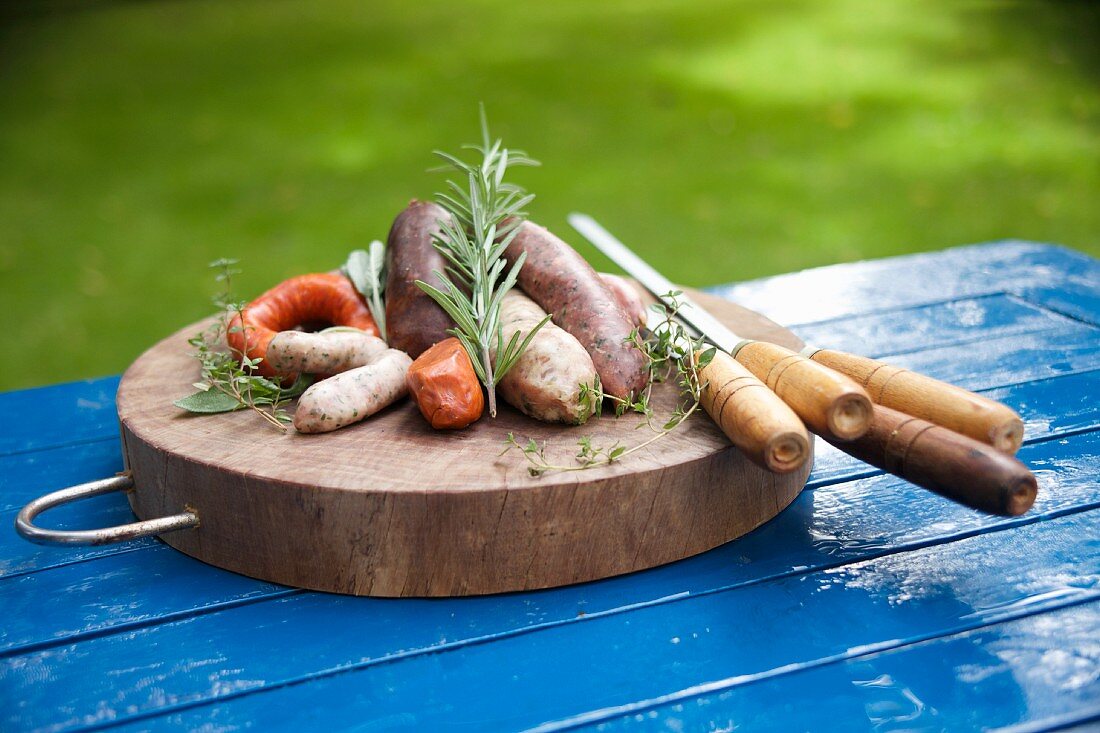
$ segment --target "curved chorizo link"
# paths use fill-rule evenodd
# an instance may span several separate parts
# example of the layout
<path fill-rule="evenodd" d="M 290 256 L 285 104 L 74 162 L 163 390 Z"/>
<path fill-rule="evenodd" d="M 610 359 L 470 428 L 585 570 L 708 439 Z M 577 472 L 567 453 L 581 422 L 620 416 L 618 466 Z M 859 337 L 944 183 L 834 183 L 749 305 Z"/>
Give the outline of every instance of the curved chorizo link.
<path fill-rule="evenodd" d="M 267 377 L 289 376 L 276 371 L 266 358 L 268 346 L 277 333 L 290 330 L 299 326 L 332 325 L 355 327 L 377 337 L 379 332 L 368 308 L 350 281 L 343 274 L 329 273 L 316 273 L 291 278 L 270 289 L 243 308 L 243 326 L 239 315 L 230 320 L 226 336 L 229 347 L 239 355 L 262 359 L 257 368 L 260 374 Z"/>

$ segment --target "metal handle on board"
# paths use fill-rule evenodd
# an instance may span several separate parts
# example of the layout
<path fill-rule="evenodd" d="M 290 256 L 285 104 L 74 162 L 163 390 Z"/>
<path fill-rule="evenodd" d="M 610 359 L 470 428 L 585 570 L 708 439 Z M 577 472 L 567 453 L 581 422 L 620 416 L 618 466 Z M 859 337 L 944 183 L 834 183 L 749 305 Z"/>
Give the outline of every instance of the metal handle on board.
<path fill-rule="evenodd" d="M 28 503 L 19 513 L 15 521 L 15 528 L 21 536 L 34 543 L 52 545 L 103 545 L 162 534 L 168 532 L 196 527 L 200 524 L 198 514 L 191 509 L 175 515 L 93 530 L 49 530 L 37 526 L 32 522 L 42 512 L 59 505 L 115 491 L 131 491 L 134 485 L 132 476 L 127 473 L 115 477 L 98 480 L 65 488 L 40 497 Z"/>

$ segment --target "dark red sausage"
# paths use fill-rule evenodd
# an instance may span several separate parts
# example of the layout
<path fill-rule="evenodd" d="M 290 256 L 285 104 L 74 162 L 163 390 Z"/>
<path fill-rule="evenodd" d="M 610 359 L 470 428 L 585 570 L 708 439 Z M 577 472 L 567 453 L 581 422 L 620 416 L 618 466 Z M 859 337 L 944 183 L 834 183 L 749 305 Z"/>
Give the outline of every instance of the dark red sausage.
<path fill-rule="evenodd" d="M 395 219 L 387 238 L 387 279 L 385 291 L 387 336 L 390 346 L 406 352 L 414 359 L 430 347 L 450 336 L 446 331 L 455 325 L 447 314 L 425 293 L 415 284 L 418 279 L 441 288 L 442 284 L 432 271 L 444 272 L 446 263 L 443 257 L 432 244 L 432 235 L 441 232 L 437 222 L 448 216 L 444 209 L 433 203 L 414 200 Z"/>
<path fill-rule="evenodd" d="M 247 305 L 243 310 L 245 327 L 241 328 L 240 316 L 233 316 L 226 335 L 228 345 L 238 354 L 246 354 L 251 358 L 262 358 L 256 370 L 265 377 L 280 376 L 266 358 L 268 345 L 278 332 L 290 330 L 302 325 L 326 325 L 349 326 L 363 330 L 376 337 L 379 332 L 367 306 L 350 281 L 343 274 L 319 273 L 294 277 L 275 286 Z"/>
<path fill-rule="evenodd" d="M 639 394 L 647 384 L 648 364 L 646 356 L 635 346 L 627 342 L 634 327 L 629 316 L 623 311 L 613 293 L 588 263 L 571 247 L 546 229 L 530 222 L 524 222 L 504 254 L 511 265 L 522 252 L 527 252 L 527 258 L 519 274 L 518 285 L 547 312 L 552 314 L 553 322 L 574 336 L 590 355 L 605 392 L 625 400 L 631 393 Z"/>

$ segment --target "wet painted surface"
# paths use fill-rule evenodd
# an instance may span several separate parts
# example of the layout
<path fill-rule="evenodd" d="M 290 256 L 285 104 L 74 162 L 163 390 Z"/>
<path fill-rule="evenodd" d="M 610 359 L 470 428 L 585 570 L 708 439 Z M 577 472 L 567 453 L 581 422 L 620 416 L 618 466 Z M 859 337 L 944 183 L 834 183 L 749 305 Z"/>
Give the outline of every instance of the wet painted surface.
<path fill-rule="evenodd" d="M 987 393 L 1023 413 L 1028 439 L 1019 456 L 1040 478 L 1040 498 L 1028 516 L 1014 519 L 985 517 L 876 471 L 822 444 L 809 487 L 786 512 L 743 539 L 686 561 L 624 577 L 549 591 L 467 599 L 420 601 L 351 598 L 292 590 L 212 569 L 151 540 L 111 548 L 57 549 L 30 546 L 9 531 L 0 536 L 0 696 L 0 730 L 192 730 L 585 729 L 732 730 L 736 729 L 963 730 L 1013 726 L 1028 730 L 1089 729 L 1100 720 L 1100 275 L 1100 263 L 1060 248 L 1012 242 L 825 269 L 732 286 L 741 301 L 796 325 L 803 337 L 822 345 L 875 355 Z M 0 520 L 10 522 L 19 505 L 44 491 L 113 473 L 120 468 L 113 401 L 116 379 L 0 395 L 8 410 L 46 399 L 55 417 L 0 435 Z M 82 527 L 130 519 L 125 499 L 117 494 L 46 515 L 53 526 Z M 792 291 L 813 296 L 813 307 L 790 302 Z"/>

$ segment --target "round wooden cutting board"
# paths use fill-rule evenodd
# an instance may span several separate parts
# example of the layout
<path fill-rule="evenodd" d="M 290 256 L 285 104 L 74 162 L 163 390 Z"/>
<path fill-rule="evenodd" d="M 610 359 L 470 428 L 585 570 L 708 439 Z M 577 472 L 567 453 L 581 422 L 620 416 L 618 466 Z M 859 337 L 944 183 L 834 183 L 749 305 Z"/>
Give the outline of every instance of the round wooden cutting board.
<path fill-rule="evenodd" d="M 701 411 L 666 437 L 608 467 L 530 477 L 525 457 L 517 449 L 501 454 L 508 431 L 524 442 L 533 437 L 557 463 L 572 464 L 578 438 L 590 435 L 595 445 L 636 444 L 650 435 L 635 414 L 616 419 L 610 414 L 575 428 L 538 423 L 503 404 L 496 420 L 486 416 L 465 431 L 432 431 L 408 399 L 357 425 L 321 435 L 281 434 L 250 411 L 201 416 L 186 414 L 170 402 L 191 392 L 200 374 L 186 341 L 201 328 L 197 323 L 167 338 L 142 355 L 123 375 L 117 397 L 126 464 L 136 483 L 129 500 L 138 518 L 149 519 L 191 509 L 201 518 L 199 527 L 162 535 L 168 545 L 210 564 L 268 581 L 324 591 L 373 596 L 457 596 L 543 588 L 608 577 L 685 558 L 739 537 L 776 515 L 795 498 L 806 481 L 812 459 L 801 470 L 779 477 L 749 462 Z M 799 339 L 762 316 L 711 296 L 692 295 L 742 335 L 800 348 Z M 674 385 L 656 385 L 653 399 L 660 416 L 670 413 L 677 397 Z"/>

